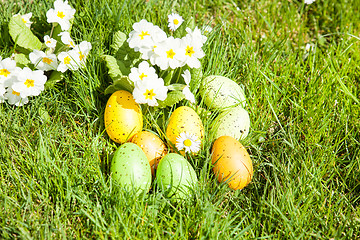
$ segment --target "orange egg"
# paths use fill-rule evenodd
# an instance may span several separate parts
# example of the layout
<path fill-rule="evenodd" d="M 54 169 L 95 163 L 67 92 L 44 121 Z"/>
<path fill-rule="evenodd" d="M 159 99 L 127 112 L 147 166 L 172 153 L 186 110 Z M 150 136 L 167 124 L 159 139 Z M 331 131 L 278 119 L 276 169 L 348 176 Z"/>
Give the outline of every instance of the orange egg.
<path fill-rule="evenodd" d="M 136 144 L 143 150 L 149 161 L 151 168 L 152 175 L 154 176 L 155 172 L 155 170 L 161 158 L 166 155 L 167 151 L 167 148 L 162 140 L 156 135 L 150 132 L 146 131 L 142 131 L 134 135 L 130 141 L 131 142 Z"/>
<path fill-rule="evenodd" d="M 218 179 L 219 182 L 223 182 L 226 181 L 230 188 L 234 190 L 242 189 L 249 184 L 252 178 L 253 174 L 253 168 L 252 161 L 248 153 L 244 147 L 239 141 L 232 137 L 228 136 L 220 136 L 214 143 L 212 149 L 212 162 L 214 166 L 213 170 Z"/>

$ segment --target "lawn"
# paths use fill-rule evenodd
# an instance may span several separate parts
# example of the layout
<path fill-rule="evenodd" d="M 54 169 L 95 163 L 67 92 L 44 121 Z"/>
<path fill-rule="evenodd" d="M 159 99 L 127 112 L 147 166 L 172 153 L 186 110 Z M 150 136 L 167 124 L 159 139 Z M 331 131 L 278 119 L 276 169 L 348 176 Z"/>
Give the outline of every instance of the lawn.
<path fill-rule="evenodd" d="M 93 45 L 85 68 L 78 71 L 66 71 L 62 80 L 49 85 L 39 96 L 31 97 L 28 104 L 18 107 L 5 102 L 0 104 L 0 239 L 258 239 L 360 239 L 360 6 L 357 0 L 317 0 L 309 5 L 299 0 L 278 1 L 264 0 L 231 1 L 225 0 L 203 1 L 170 1 L 70 0 L 69 4 L 77 10 L 70 34 L 75 42 L 88 41 Z M 139 196 L 121 190 L 110 177 L 110 165 L 112 154 L 120 145 L 109 138 L 105 130 L 104 117 L 106 102 L 110 95 L 105 95 L 105 89 L 113 83 L 102 55 L 112 55 L 113 34 L 119 30 L 129 35 L 134 23 L 144 19 L 157 25 L 162 29 L 167 29 L 167 16 L 173 12 L 179 13 L 186 21 L 192 17 L 198 27 L 209 25 L 213 28 L 203 48 L 206 55 L 201 60 L 203 77 L 222 74 L 244 87 L 251 123 L 250 134 L 241 141 L 250 154 L 254 168 L 254 175 L 250 184 L 242 190 L 233 191 L 225 184 L 218 183 L 212 171 L 211 158 L 211 134 L 217 111 L 200 114 L 205 107 L 199 92 L 195 91 L 198 112 L 205 127 L 205 142 L 199 154 L 188 159 L 194 168 L 199 182 L 192 196 L 182 201 L 174 201 L 166 196 L 153 184 L 149 192 Z M 33 12 L 31 29 L 40 40 L 51 31 L 51 25 L 46 22 L 46 11 L 53 7 L 53 1 L 40 0 L 26 1 L 0 1 L 0 55 L 4 60 L 15 52 L 14 43 L 8 33 L 8 24 L 13 14 Z M 178 106 L 191 106 L 188 101 L 183 100 L 173 106 L 162 109 L 142 106 L 144 117 L 144 129 L 152 130 L 162 136 L 170 113 Z"/>

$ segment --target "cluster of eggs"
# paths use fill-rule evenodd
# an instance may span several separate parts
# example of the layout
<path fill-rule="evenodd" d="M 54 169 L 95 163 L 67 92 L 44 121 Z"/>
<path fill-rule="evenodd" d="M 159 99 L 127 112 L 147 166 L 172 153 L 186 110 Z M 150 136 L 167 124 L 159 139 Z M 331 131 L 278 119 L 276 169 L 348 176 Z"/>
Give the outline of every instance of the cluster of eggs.
<path fill-rule="evenodd" d="M 134 100 L 131 93 L 120 89 L 111 95 L 106 105 L 104 117 L 107 134 L 114 141 L 121 144 L 114 154 L 111 163 L 111 174 L 113 179 L 123 187 L 130 191 L 134 191 L 138 193 L 149 191 L 153 177 L 157 185 L 166 196 L 181 198 L 187 197 L 198 182 L 195 170 L 186 159 L 184 150 L 179 151 L 179 155 L 175 150 L 177 141 L 181 133 L 188 132 L 201 141 L 204 139 L 204 128 L 201 120 L 197 113 L 191 108 L 186 106 L 179 107 L 172 112 L 166 128 L 166 139 L 168 144 L 164 143 L 159 136 L 152 132 L 143 130 L 143 118 L 140 106 Z M 246 136 L 249 130 L 250 123 L 247 119 L 245 123 L 237 121 L 245 102 L 243 91 L 235 82 L 226 78 L 211 76 L 205 79 L 205 87 L 200 91 L 208 107 L 212 109 L 228 109 L 220 113 L 215 121 L 218 125 L 216 129 L 215 140 L 212 147 L 212 158 L 213 170 L 220 182 L 226 182 L 230 188 L 235 190 L 244 188 L 251 180 L 253 173 L 252 161 L 247 151 L 238 140 Z M 241 106 L 230 106 L 234 103 Z M 234 135 L 235 131 L 240 134 Z"/>

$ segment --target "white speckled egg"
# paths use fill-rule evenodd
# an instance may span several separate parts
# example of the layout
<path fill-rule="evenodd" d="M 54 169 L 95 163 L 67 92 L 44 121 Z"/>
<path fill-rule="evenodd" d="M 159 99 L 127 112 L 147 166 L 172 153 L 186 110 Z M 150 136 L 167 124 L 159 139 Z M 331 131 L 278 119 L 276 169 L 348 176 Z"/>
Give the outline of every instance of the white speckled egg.
<path fill-rule="evenodd" d="M 214 109 L 222 109 L 238 105 L 245 107 L 246 101 L 245 95 L 243 90 L 237 83 L 227 77 L 212 75 L 207 77 L 203 80 L 203 84 L 201 90 L 200 88 L 200 93 L 205 103 L 209 108 Z"/>
<path fill-rule="evenodd" d="M 229 136 L 233 137 L 238 140 L 245 138 L 248 134 L 250 129 L 250 118 L 248 112 L 243 108 L 238 106 L 238 107 L 231 108 L 225 112 L 221 113 L 214 121 L 215 123 L 215 127 L 216 131 L 215 138 L 218 138 L 222 136 Z"/>

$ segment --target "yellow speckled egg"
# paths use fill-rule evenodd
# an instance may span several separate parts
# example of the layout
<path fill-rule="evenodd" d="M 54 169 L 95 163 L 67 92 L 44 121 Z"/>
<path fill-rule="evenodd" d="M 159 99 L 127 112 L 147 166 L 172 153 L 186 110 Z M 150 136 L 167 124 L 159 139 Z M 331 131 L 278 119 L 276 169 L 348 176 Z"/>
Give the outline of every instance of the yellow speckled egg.
<path fill-rule="evenodd" d="M 177 143 L 177 139 L 181 133 L 191 134 L 197 137 L 197 140 L 202 141 L 204 134 L 204 128 L 201 120 L 197 113 L 191 108 L 186 106 L 181 106 L 176 109 L 171 115 L 166 129 L 166 135 L 169 140 L 175 147 Z M 183 151 L 180 152 L 183 153 Z"/>
<path fill-rule="evenodd" d="M 143 150 L 149 161 L 151 168 L 152 175 L 155 176 L 155 170 L 161 158 L 167 154 L 167 148 L 163 141 L 156 135 L 155 134 L 148 131 L 141 131 L 132 137 L 131 142 L 136 144 L 137 145 Z"/>
<path fill-rule="evenodd" d="M 230 136 L 222 136 L 215 140 L 212 149 L 212 162 L 214 166 L 213 170 L 218 179 L 219 182 L 227 181 L 227 183 L 231 189 L 235 190 L 242 189 L 249 184 L 252 178 L 253 174 L 253 167 L 251 159 L 247 151 L 244 147 L 239 141 L 234 138 Z"/>
<path fill-rule="evenodd" d="M 142 130 L 143 126 L 143 119 L 141 109 L 139 105 L 135 101 L 131 93 L 123 90 L 120 90 L 113 93 L 108 100 L 105 110 L 104 118 L 106 131 L 110 138 L 114 141 L 118 143 L 123 143 Z"/>

